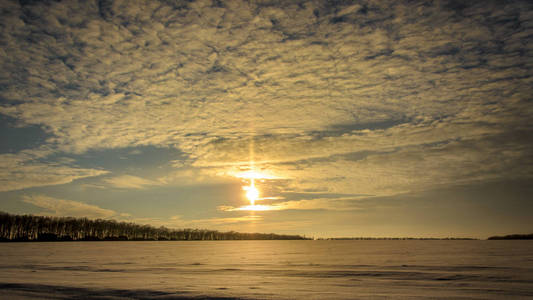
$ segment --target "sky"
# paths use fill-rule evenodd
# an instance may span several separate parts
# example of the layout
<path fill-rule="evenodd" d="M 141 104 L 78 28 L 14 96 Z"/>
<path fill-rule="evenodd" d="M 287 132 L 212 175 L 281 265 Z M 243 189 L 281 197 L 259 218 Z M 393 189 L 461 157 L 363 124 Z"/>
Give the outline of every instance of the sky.
<path fill-rule="evenodd" d="M 163 0 L 137 1 L 5 1 L 0 3 L 0 210 L 11 213 L 112 219 L 173 228 L 201 228 L 247 232 L 271 232 L 319 237 L 375 236 L 476 237 L 533 231 L 531 216 L 533 209 L 533 3 L 529 1 L 198 1 Z M 250 188 L 258 193 L 247 198 Z"/>

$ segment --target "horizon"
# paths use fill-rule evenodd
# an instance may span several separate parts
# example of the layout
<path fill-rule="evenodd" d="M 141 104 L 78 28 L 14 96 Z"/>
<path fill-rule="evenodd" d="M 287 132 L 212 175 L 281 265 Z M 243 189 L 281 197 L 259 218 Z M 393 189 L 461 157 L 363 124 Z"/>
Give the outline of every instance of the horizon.
<path fill-rule="evenodd" d="M 29 2 L 3 1 L 0 6 L 0 211 L 19 214 L 97 218 L 172 228 L 208 228 L 213 230 L 305 235 L 315 237 L 472 237 L 476 238 L 533 232 L 530 213 L 533 209 L 533 107 L 531 103 L 533 92 L 533 3 L 529 1 L 462 3 L 454 1 L 411 3 L 407 1 L 307 1 L 234 1 L 143 1 L 133 2 L 107 1 Z"/>
<path fill-rule="evenodd" d="M 438 240 L 453 239 L 459 239 L 486 240 L 491 237 L 500 237 L 500 235 L 490 235 L 486 237 L 466 236 L 457 235 L 449 236 L 410 236 L 406 235 L 392 236 L 322 236 L 319 237 L 315 236 L 308 236 L 304 234 L 292 234 L 294 235 L 313 240 L 332 240 L 339 239 L 337 240 L 348 239 L 427 239 L 429 240 L 434 239 Z M 156 229 L 163 228 L 173 231 L 193 230 L 210 231 L 219 231 L 214 229 L 206 228 L 169 227 L 163 226 L 157 227 L 151 224 L 145 223 L 137 223 L 130 221 L 123 221 L 110 218 L 102 218 L 94 219 L 83 217 L 60 216 L 33 214 L 12 214 L 0 211 L 0 214 L 5 214 L 13 216 L 30 216 L 50 218 L 60 218 L 76 219 L 76 220 L 85 218 L 91 221 L 113 221 L 119 223 L 130 224 L 142 226 L 148 226 Z M 284 235 L 276 232 L 262 232 L 240 231 L 235 233 L 256 234 L 269 234 Z M 502 236 L 521 235 L 531 235 L 531 233 L 525 232 L 515 232 L 502 235 Z M 220 231 L 223 232 L 230 232 L 228 231 Z"/>

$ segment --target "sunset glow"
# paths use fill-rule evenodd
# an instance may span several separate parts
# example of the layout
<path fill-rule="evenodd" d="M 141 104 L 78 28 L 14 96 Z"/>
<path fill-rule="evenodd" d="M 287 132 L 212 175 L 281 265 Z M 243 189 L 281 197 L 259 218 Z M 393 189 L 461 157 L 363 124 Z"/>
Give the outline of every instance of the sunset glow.
<path fill-rule="evenodd" d="M 233 175 L 233 176 L 237 178 L 250 179 L 280 179 L 280 177 L 270 174 L 266 172 L 261 172 L 254 170 L 249 170 L 247 171 L 239 172 Z"/>
<path fill-rule="evenodd" d="M 253 205 L 244 206 L 237 209 L 235 210 L 242 211 L 265 211 L 272 210 L 272 206 L 266 205 L 257 205 L 251 204 Z"/>

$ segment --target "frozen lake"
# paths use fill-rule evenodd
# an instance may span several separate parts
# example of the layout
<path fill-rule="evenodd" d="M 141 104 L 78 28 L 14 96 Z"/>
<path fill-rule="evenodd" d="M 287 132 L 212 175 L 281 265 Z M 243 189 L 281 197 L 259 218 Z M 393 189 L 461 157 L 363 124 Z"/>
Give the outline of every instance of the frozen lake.
<path fill-rule="evenodd" d="M 390 241 L 248 241 L 158 242 L 62 242 L 40 243 L 0 243 L 0 298 L 11 299 L 51 298 L 120 299 L 226 298 L 233 299 L 374 299 L 394 297 L 405 299 L 415 298 L 514 299 L 533 298 L 533 241 Z"/>

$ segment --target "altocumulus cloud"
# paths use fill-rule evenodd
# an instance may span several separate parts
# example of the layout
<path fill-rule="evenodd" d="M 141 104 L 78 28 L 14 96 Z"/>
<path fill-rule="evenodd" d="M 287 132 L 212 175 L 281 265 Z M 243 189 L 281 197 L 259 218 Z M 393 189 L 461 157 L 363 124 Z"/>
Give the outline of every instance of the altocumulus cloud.
<path fill-rule="evenodd" d="M 379 195 L 387 195 L 444 185 L 511 178 L 532 178 L 531 130 L 532 60 L 533 4 L 529 1 L 482 1 L 465 4 L 454 1 L 429 2 L 389 1 L 281 1 L 104 1 L 31 2 L 27 4 L 11 1 L 2 1 L 0 67 L 2 104 L 0 112 L 28 125 L 39 125 L 50 134 L 47 145 L 55 153 L 83 153 L 91 149 L 120 148 L 147 145 L 178 148 L 189 157 L 192 167 L 200 167 L 217 174 L 232 166 L 245 164 L 249 159 L 249 144 L 253 140 L 257 165 L 275 172 L 288 180 L 283 187 L 288 191 L 311 190 Z M 50 179 L 40 183 L 28 179 L 17 188 L 65 182 L 78 178 L 100 175 L 103 171 L 57 166 Z M 40 173 L 40 162 L 24 157 L 37 171 L 7 167 L 25 174 Z M 24 154 L 16 153 L 10 160 L 21 160 Z M 63 180 L 53 176 L 66 173 Z"/>

